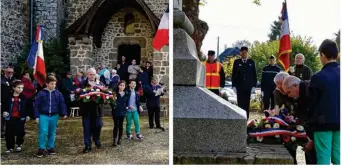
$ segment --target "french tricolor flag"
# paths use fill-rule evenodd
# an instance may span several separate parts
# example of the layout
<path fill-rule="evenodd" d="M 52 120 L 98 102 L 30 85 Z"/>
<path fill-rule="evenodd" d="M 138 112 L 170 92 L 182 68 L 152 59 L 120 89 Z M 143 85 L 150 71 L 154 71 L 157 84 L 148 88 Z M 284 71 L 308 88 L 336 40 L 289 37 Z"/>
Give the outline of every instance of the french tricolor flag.
<path fill-rule="evenodd" d="M 161 20 L 157 31 L 152 43 L 153 48 L 159 51 L 160 51 L 162 47 L 163 47 L 169 43 L 169 13 L 168 8 L 163 15 Z"/>
<path fill-rule="evenodd" d="M 283 66 L 285 71 L 288 71 L 290 63 L 290 52 L 292 52 L 290 36 L 289 22 L 288 17 L 287 5 L 285 1 L 283 4 L 281 20 L 282 25 L 281 26 L 281 34 L 279 46 L 279 55 L 278 53 L 279 60 L 282 65 Z"/>
<path fill-rule="evenodd" d="M 33 74 L 36 81 L 42 86 L 44 85 L 46 78 L 46 74 L 44 57 L 43 52 L 43 37 L 42 28 L 44 28 L 40 25 L 38 25 L 36 31 L 36 41 L 33 42 L 28 56 L 27 58 L 27 62 L 29 66 L 30 66 L 34 69 L 34 73 Z"/>

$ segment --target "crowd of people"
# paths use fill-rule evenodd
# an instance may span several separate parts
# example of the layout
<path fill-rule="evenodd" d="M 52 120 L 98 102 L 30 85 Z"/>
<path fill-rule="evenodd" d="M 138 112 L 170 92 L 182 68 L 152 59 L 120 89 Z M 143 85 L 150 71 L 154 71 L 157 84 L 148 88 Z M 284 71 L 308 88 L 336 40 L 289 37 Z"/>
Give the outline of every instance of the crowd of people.
<path fill-rule="evenodd" d="M 14 71 L 12 67 L 5 67 L 1 76 L 1 138 L 4 138 L 6 142 L 6 153 L 18 152 L 22 151 L 25 133 L 25 123 L 33 118 L 38 124 L 38 148 L 37 157 L 43 157 L 45 153 L 52 155 L 56 155 L 55 146 L 55 142 L 57 123 L 60 117 L 66 119 L 72 106 L 78 106 L 82 117 L 83 135 L 85 146 L 83 152 L 86 153 L 90 152 L 92 148 L 92 138 L 96 147 L 101 148 L 100 134 L 101 134 L 103 111 L 103 104 L 99 104 L 95 102 L 88 102 L 76 101 L 75 96 L 79 92 L 85 88 L 92 88 L 99 87 L 111 89 L 116 94 L 115 103 L 112 107 L 112 117 L 114 122 L 113 135 L 113 147 L 121 144 L 123 129 L 123 123 L 126 118 L 126 131 L 127 139 L 134 139 L 131 131 L 132 119 L 135 127 L 136 138 L 140 140 L 143 138 L 140 128 L 139 116 L 143 109 L 140 103 L 145 101 L 148 112 L 149 126 L 151 129 L 155 127 L 164 131 L 160 123 L 160 97 L 166 92 L 163 86 L 159 84 L 157 77 L 153 75 L 153 68 L 151 62 L 144 62 L 142 66 L 136 65 L 136 60 L 132 60 L 131 64 L 127 63 L 124 55 L 121 61 L 115 68 L 110 70 L 106 67 L 91 68 L 87 70 L 85 74 L 78 72 L 73 79 L 71 73 L 67 72 L 64 79 L 57 80 L 56 74 L 52 72 L 47 74 L 46 81 L 44 86 L 39 86 L 36 81 L 32 81 L 28 72 L 24 72 L 20 80 L 13 78 Z"/>

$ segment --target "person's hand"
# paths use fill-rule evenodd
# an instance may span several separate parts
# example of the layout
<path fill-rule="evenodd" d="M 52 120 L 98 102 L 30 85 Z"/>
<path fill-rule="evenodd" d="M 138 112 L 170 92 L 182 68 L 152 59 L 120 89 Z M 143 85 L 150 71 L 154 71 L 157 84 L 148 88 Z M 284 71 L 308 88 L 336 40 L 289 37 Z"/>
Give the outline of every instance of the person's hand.
<path fill-rule="evenodd" d="M 295 69 L 292 65 L 289 69 L 290 72 L 293 73 L 295 72 Z"/>
<path fill-rule="evenodd" d="M 66 119 L 67 117 L 67 115 L 65 115 L 65 117 L 64 115 L 62 119 Z"/>
<path fill-rule="evenodd" d="M 131 105 L 130 104 L 129 109 L 133 110 L 135 108 Z"/>
<path fill-rule="evenodd" d="M 309 141 L 309 142 L 305 144 L 302 150 L 306 152 L 307 152 L 311 151 L 314 147 L 314 145 L 313 141 Z"/>
<path fill-rule="evenodd" d="M 142 114 L 143 110 L 142 105 L 141 107 L 140 105 L 139 110 Z"/>
<path fill-rule="evenodd" d="M 3 112 L 3 117 L 6 117 L 10 114 L 8 112 Z"/>
<path fill-rule="evenodd" d="M 36 118 L 35 120 L 38 125 L 39 123 L 39 118 Z"/>
<path fill-rule="evenodd" d="M 153 93 L 156 93 L 157 91 L 158 90 L 153 90 Z"/>
<path fill-rule="evenodd" d="M 27 122 L 31 119 L 30 118 L 28 115 L 26 118 L 26 122 Z"/>
<path fill-rule="evenodd" d="M 255 87 L 252 87 L 251 93 L 255 93 Z"/>
<path fill-rule="evenodd" d="M 237 94 L 237 90 L 236 87 L 233 87 L 233 91 Z"/>

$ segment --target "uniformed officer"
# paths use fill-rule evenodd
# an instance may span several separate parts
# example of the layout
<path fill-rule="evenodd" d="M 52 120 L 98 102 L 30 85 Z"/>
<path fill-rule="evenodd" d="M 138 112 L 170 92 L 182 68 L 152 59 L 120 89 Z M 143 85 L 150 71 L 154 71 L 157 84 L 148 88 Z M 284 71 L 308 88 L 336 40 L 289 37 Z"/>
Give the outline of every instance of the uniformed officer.
<path fill-rule="evenodd" d="M 202 63 L 205 65 L 206 69 L 205 87 L 211 91 L 218 95 L 220 94 L 220 89 L 224 87 L 225 83 L 225 75 L 223 67 L 223 65 L 215 59 L 215 51 L 211 50 L 209 50 L 208 53 L 208 60 Z"/>
<path fill-rule="evenodd" d="M 241 47 L 240 52 L 241 58 L 234 61 L 232 76 L 232 85 L 233 89 L 237 94 L 237 96 L 238 106 L 246 111 L 247 115 L 247 120 L 249 117 L 249 111 L 251 92 L 254 92 L 256 87 L 257 81 L 256 69 L 254 61 L 252 59 L 248 59 L 248 48 L 246 47 Z"/>
<path fill-rule="evenodd" d="M 263 98 L 264 110 L 269 109 L 270 105 L 272 110 L 275 106 L 273 91 L 275 90 L 276 86 L 274 82 L 274 79 L 277 73 L 280 72 L 280 66 L 279 68 L 276 64 L 276 59 L 274 56 L 270 56 L 269 59 L 269 64 L 263 68 L 262 74 L 261 85 L 261 89 Z"/>

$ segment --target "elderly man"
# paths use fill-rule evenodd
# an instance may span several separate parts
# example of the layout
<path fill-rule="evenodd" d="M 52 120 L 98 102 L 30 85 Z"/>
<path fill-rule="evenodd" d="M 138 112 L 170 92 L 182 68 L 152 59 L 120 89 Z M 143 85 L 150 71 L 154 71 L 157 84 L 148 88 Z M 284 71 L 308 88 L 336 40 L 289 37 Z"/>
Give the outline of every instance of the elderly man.
<path fill-rule="evenodd" d="M 309 109 L 310 101 L 309 90 L 310 82 L 308 81 L 302 81 L 298 78 L 294 76 L 290 76 L 286 78 L 285 78 L 282 86 L 285 92 L 289 97 L 294 98 L 296 102 L 294 107 L 295 115 L 297 118 L 299 122 L 299 124 L 304 125 L 307 135 L 311 138 L 309 139 L 314 139 L 313 133 L 310 126 L 309 128 L 307 124 L 307 123 L 309 119 Z M 305 154 L 306 163 L 309 164 L 316 164 L 317 162 L 316 154 L 315 150 L 310 150 L 312 151 L 307 151 Z"/>
<path fill-rule="evenodd" d="M 11 93 L 11 87 L 13 79 L 14 81 L 14 77 L 13 76 L 14 72 L 13 68 L 9 67 L 8 67 L 4 69 L 4 75 L 1 76 L 1 101 L 2 105 L 3 103 L 8 101 L 8 97 L 10 97 Z M 1 138 L 4 138 L 5 134 L 5 121 L 3 116 L 1 116 Z"/>
<path fill-rule="evenodd" d="M 83 132 L 85 148 L 84 147 L 83 153 L 87 153 L 91 151 L 92 144 L 91 140 L 91 136 L 96 145 L 99 149 L 101 147 L 100 136 L 101 131 L 102 127 L 103 105 L 98 104 L 95 102 L 89 102 L 85 103 L 81 102 L 80 105 L 80 113 L 82 117 Z M 103 86 L 103 84 L 102 83 L 98 84 L 99 83 L 95 80 L 96 78 L 96 71 L 94 68 L 90 68 L 87 72 L 87 78 L 83 84 L 82 83 L 82 88 L 80 88 L 76 90 L 78 91 L 83 88 L 90 87 L 99 86 Z"/>
<path fill-rule="evenodd" d="M 284 105 L 286 109 L 292 110 L 291 106 L 293 106 L 294 100 L 288 96 L 287 95 L 283 89 L 282 86 L 283 82 L 286 77 L 291 76 L 288 73 L 284 72 L 279 72 L 274 78 L 274 82 L 276 86 L 276 88 L 273 93 L 274 94 L 274 98 L 275 104 L 276 105 L 279 107 L 282 107 Z"/>
<path fill-rule="evenodd" d="M 305 58 L 303 54 L 300 53 L 295 56 L 295 67 L 290 67 L 290 74 L 295 76 L 301 79 L 302 80 L 310 80 L 312 75 L 312 70 L 308 66 L 304 64 Z"/>
<path fill-rule="evenodd" d="M 317 152 L 318 164 L 322 164 L 329 165 L 331 161 L 335 165 L 340 165 L 340 67 L 337 61 L 339 53 L 338 48 L 335 42 L 327 39 L 323 41 L 319 48 L 320 60 L 323 65 L 323 67 L 321 71 L 312 76 L 311 80 L 310 91 L 310 97 L 312 98 L 310 104 L 310 126 L 314 133 L 314 146 Z"/>

